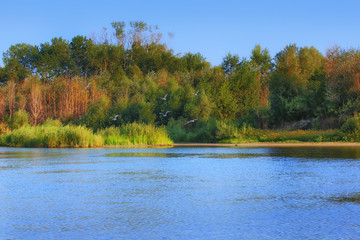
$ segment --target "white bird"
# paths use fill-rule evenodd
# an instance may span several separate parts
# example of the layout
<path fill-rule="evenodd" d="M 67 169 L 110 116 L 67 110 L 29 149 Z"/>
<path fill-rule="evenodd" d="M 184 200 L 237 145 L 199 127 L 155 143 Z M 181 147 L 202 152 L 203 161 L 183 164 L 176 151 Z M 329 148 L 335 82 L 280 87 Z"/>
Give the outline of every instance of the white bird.
<path fill-rule="evenodd" d="M 160 116 L 161 115 L 164 117 L 166 117 L 168 113 L 172 112 L 171 111 L 167 111 L 164 113 L 160 112 Z"/>
<path fill-rule="evenodd" d="M 116 115 L 113 117 L 109 117 L 114 121 L 118 119 L 116 118 L 120 115 Z"/>
<path fill-rule="evenodd" d="M 195 93 L 193 94 L 196 96 L 197 96 L 200 90 L 199 90 Z"/>
<path fill-rule="evenodd" d="M 193 123 L 199 119 L 194 119 L 192 120 L 191 120 L 185 123 L 184 125 L 186 125 L 190 123 Z"/>
<path fill-rule="evenodd" d="M 164 101 L 166 101 L 166 96 L 167 98 L 168 93 L 162 98 L 160 98 Z"/>

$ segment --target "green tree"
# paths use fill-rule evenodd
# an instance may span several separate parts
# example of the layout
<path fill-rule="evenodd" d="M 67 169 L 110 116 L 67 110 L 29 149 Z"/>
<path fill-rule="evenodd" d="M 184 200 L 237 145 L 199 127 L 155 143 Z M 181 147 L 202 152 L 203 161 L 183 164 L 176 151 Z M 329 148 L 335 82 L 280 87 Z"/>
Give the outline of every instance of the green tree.
<path fill-rule="evenodd" d="M 40 44 L 39 51 L 39 57 L 36 61 L 36 68 L 38 73 L 42 79 L 47 80 L 52 80 L 56 77 L 62 76 L 66 77 L 70 77 L 76 74 L 76 65 L 74 61 L 71 57 L 71 52 L 69 42 L 60 37 L 61 38 L 53 38 L 50 43 L 44 43 Z"/>
<path fill-rule="evenodd" d="M 230 77 L 230 83 L 232 92 L 238 106 L 239 110 L 238 112 L 239 116 L 243 116 L 248 114 L 250 110 L 258 108 L 260 105 L 260 99 L 261 85 L 259 77 L 259 72 L 252 66 L 251 62 L 244 59 L 238 66 L 235 74 Z"/>
<path fill-rule="evenodd" d="M 3 61 L 5 66 L 3 70 L 2 76 L 2 81 L 5 82 L 11 78 L 17 82 L 22 81 L 28 76 L 32 74 L 35 70 L 34 62 L 38 56 L 38 49 L 32 45 L 26 44 L 17 44 L 11 46 L 3 55 Z"/>
<path fill-rule="evenodd" d="M 115 32 L 114 34 L 117 40 L 118 45 L 121 46 L 121 45 L 123 46 L 125 45 L 126 37 L 125 29 L 126 25 L 124 21 L 120 21 L 122 22 L 112 22 L 111 24 Z"/>
<path fill-rule="evenodd" d="M 237 101 L 235 97 L 234 98 L 233 93 L 231 90 L 231 85 L 226 81 L 220 85 L 219 89 L 216 93 L 215 98 L 215 104 L 216 106 L 214 110 L 215 114 L 216 117 L 222 120 L 234 120 L 236 115 L 239 110 L 237 106 Z"/>
<path fill-rule="evenodd" d="M 90 51 L 92 50 L 94 44 L 93 44 L 92 40 L 87 38 L 83 36 L 77 36 L 72 39 L 72 40 L 70 44 L 70 48 L 71 52 L 70 53 L 71 57 L 75 64 L 77 69 L 77 74 L 86 78 L 88 76 L 92 74 L 93 69 L 90 64 L 90 59 L 91 55 Z"/>
<path fill-rule="evenodd" d="M 240 63 L 240 59 L 238 55 L 233 55 L 229 53 L 223 58 L 223 60 L 221 66 L 226 74 L 228 75 L 232 75 L 236 70 L 238 66 Z"/>
<path fill-rule="evenodd" d="M 251 58 L 250 56 L 251 62 L 259 70 L 262 75 L 266 75 L 271 69 L 272 67 L 272 63 L 270 54 L 268 49 L 267 48 L 263 49 L 262 50 L 260 45 L 256 45 L 252 51 Z"/>

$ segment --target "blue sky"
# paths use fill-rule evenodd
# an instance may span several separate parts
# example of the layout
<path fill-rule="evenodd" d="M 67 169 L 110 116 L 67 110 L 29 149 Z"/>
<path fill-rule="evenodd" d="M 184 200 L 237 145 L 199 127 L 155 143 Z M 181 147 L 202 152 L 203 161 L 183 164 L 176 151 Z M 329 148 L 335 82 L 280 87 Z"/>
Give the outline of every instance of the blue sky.
<path fill-rule="evenodd" d="M 218 65 L 227 53 L 237 54 L 241 57 L 248 57 L 256 43 L 268 48 L 273 56 L 288 44 L 295 43 L 299 46 L 313 46 L 323 53 L 332 46 L 337 45 L 343 48 L 360 48 L 360 1 L 354 0 L 344 0 L 340 1 L 330 0 L 295 0 L 243 1 L 227 0 L 217 1 L 207 0 L 157 1 L 141 0 L 133 1 L 97 0 L 78 0 L 49 1 L 41 0 L 14 0 L 1 2 L 0 27 L 0 53 L 4 52 L 12 45 L 19 43 L 26 43 L 36 45 L 44 42 L 48 42 L 54 37 L 62 37 L 69 40 L 76 35 L 90 36 L 94 32 L 99 32 L 103 27 L 111 28 L 110 23 L 114 21 L 123 21 L 127 22 L 137 20 L 143 21 L 151 25 L 158 25 L 163 34 L 170 32 L 176 36 L 167 44 L 176 53 L 199 52 L 213 65 Z"/>

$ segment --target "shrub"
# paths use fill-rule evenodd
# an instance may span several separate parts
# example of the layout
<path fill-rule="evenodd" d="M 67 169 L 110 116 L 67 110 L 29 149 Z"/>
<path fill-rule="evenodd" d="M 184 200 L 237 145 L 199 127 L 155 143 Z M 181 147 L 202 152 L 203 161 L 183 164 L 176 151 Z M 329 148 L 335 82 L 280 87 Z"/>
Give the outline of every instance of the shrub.
<path fill-rule="evenodd" d="M 343 139 L 343 140 L 348 141 L 360 141 L 360 117 L 359 115 L 348 119 L 343 125 L 340 130 L 344 134 Z"/>
<path fill-rule="evenodd" d="M 11 129 L 18 129 L 29 124 L 29 114 L 25 111 L 21 109 L 19 109 L 19 110 L 15 112 L 13 117 L 11 118 L 10 123 L 9 125 Z"/>

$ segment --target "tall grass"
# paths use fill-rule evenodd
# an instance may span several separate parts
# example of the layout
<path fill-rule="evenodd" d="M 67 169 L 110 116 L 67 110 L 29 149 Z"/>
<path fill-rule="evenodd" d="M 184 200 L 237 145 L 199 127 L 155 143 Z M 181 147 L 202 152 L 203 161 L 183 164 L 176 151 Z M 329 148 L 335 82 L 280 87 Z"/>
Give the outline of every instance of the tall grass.
<path fill-rule="evenodd" d="M 47 147 L 51 148 L 58 147 L 97 147 L 103 145 L 103 140 L 101 136 L 96 135 L 90 130 L 82 126 L 63 126 L 43 125 L 41 126 L 26 126 L 12 131 L 7 133 L 0 136 L 0 145 L 4 146 L 19 147 Z"/>
<path fill-rule="evenodd" d="M 272 130 L 256 129 L 245 123 L 241 125 L 235 122 L 227 121 L 216 121 L 215 124 L 211 121 L 208 122 L 200 121 L 190 127 L 185 126 L 177 121 L 169 121 L 167 129 L 171 138 L 176 142 L 209 142 L 232 143 L 259 142 L 325 142 L 344 141 L 344 134 L 337 130 L 329 130 L 325 131 L 309 130 L 284 131 Z M 351 139 L 356 139 L 354 132 Z"/>
<path fill-rule="evenodd" d="M 130 123 L 132 124 L 127 124 L 120 127 L 111 127 L 98 131 L 98 135 L 100 135 L 103 137 L 105 145 L 164 145 L 173 144 L 173 141 L 169 137 L 164 127 L 156 127 L 149 124 L 149 125 L 141 123 Z"/>
<path fill-rule="evenodd" d="M 81 126 L 73 126 L 69 125 L 65 126 L 60 126 L 61 123 L 55 120 L 50 120 L 39 126 L 25 126 L 15 130 L 0 135 L 0 146 L 23 147 L 48 147 L 52 148 L 57 147 L 97 147 L 105 145 L 166 145 L 174 143 L 169 138 L 167 133 L 164 127 L 154 127 L 153 125 L 149 125 L 136 123 L 128 124 L 121 127 L 112 127 L 101 130 L 100 129 L 96 135 L 91 130 Z"/>

